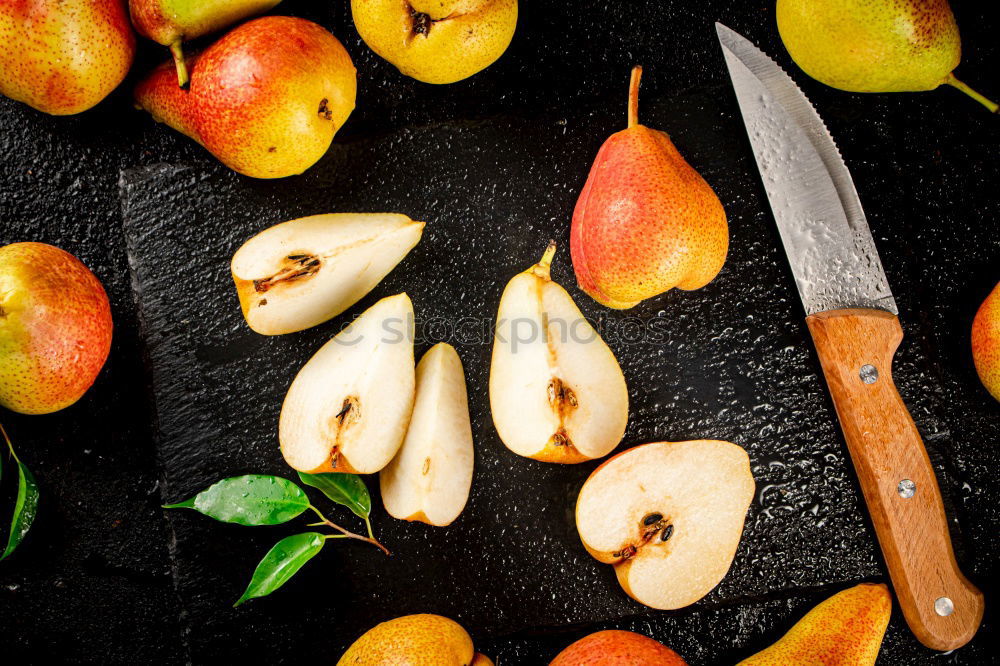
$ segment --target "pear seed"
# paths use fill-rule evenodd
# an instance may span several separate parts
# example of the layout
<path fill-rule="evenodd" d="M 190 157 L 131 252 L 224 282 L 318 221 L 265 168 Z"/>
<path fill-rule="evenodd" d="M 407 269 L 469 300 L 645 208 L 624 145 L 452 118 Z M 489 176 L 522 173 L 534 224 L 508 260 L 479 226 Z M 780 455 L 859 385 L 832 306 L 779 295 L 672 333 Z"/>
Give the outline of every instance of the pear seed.
<path fill-rule="evenodd" d="M 674 531 L 674 526 L 671 524 L 666 526 L 663 530 L 661 537 L 661 541 L 665 542 L 670 539 Z"/>
<path fill-rule="evenodd" d="M 658 522 L 663 518 L 662 514 L 658 513 L 651 513 L 644 518 L 643 525 L 650 526 Z"/>

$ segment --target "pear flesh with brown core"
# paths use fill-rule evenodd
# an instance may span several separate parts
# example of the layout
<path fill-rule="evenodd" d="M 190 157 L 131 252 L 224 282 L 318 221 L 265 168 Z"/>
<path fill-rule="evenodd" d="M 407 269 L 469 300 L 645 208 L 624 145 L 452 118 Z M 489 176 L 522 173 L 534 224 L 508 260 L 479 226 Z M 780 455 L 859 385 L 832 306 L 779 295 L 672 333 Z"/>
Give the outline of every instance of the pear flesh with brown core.
<path fill-rule="evenodd" d="M 961 61 L 961 43 L 958 26 L 947 0 L 900 0 L 877 2 L 866 0 L 778 0 L 776 7 L 777 26 L 782 40 L 791 57 L 808 75 L 825 84 L 841 90 L 867 93 L 925 91 L 947 84 L 959 89 L 996 114 L 998 105 L 956 78 L 953 71 Z"/>
<path fill-rule="evenodd" d="M 628 393 L 624 377 L 613 353 L 580 311 L 566 290 L 550 278 L 550 266 L 556 247 L 553 241 L 539 263 L 512 278 L 506 286 L 499 305 L 489 384 L 492 418 L 502 441 L 514 453 L 546 462 L 576 463 L 604 456 L 616 447 L 624 434 L 628 416 Z"/>
<path fill-rule="evenodd" d="M 722 269 L 728 252 L 728 225 L 724 207 L 710 185 L 688 164 L 666 133 L 638 124 L 638 96 L 642 67 L 632 69 L 629 91 L 627 128 L 610 136 L 600 148 L 574 209 L 570 239 L 574 269 L 579 287 L 604 306 L 624 310 L 671 289 L 696 290 L 711 282 Z"/>
<path fill-rule="evenodd" d="M 747 454 L 740 446 L 724 441 L 700 440 L 683 442 L 657 442 L 638 446 L 612 457 L 593 472 L 580 491 L 576 507 L 576 525 L 584 547 L 599 561 L 614 565 L 620 585 L 634 600 L 656 609 L 678 609 L 694 603 L 716 587 L 728 571 L 741 538 L 745 516 L 756 489 Z"/>
<path fill-rule="evenodd" d="M 379 471 L 389 463 L 401 445 L 409 422 L 414 402 L 413 309 L 408 295 L 402 293 L 379 301 L 316 352 L 295 377 L 284 400 L 279 421 L 279 438 L 282 454 L 291 468 L 308 473 L 341 472 L 367 474 Z"/>
<path fill-rule="evenodd" d="M 384 213 L 373 214 L 354 213 L 315 215 L 278 224 L 259 233 L 247 241 L 233 256 L 231 267 L 243 313 L 250 328 L 263 335 L 276 335 L 300 331 L 324 322 L 340 314 L 367 294 L 399 263 L 420 240 L 424 225 L 404 215 Z"/>
<path fill-rule="evenodd" d="M 416 396 L 412 415 L 403 445 L 391 463 L 380 472 L 380 486 L 384 507 L 389 514 L 398 519 L 419 521 L 436 526 L 446 526 L 457 518 L 467 502 L 473 476 L 474 452 L 465 380 L 461 361 L 453 346 L 439 342 L 423 356 L 416 369 Z"/>

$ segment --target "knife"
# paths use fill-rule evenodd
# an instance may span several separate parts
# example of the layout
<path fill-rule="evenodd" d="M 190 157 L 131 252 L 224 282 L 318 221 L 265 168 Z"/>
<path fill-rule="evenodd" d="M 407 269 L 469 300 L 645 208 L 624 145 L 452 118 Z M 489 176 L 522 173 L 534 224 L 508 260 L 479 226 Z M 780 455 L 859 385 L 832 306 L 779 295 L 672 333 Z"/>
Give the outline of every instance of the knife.
<path fill-rule="evenodd" d="M 896 306 L 850 174 L 821 118 L 790 77 L 771 59 L 741 35 L 716 22 L 718 36 L 754 154 L 806 314 L 806 319 L 896 594 L 908 625 L 921 643 L 935 650 L 951 650 L 966 644 L 979 628 L 984 608 L 983 594 L 963 576 L 955 559 L 942 500 L 934 471 L 915 424 L 893 383 L 890 365 L 903 335 Z"/>

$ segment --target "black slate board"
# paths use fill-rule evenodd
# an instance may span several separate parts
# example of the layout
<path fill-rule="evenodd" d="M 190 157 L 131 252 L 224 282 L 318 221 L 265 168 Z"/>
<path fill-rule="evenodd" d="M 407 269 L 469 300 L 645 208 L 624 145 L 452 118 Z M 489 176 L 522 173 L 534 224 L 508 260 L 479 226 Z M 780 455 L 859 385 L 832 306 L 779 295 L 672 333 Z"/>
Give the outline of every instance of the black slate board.
<path fill-rule="evenodd" d="M 560 242 L 553 275 L 601 327 L 620 361 L 630 388 L 631 418 L 622 448 L 653 440 L 720 438 L 737 442 L 750 452 L 758 490 L 730 576 L 698 606 L 711 607 L 781 592 L 877 576 L 880 569 L 832 411 L 802 321 L 802 313 L 737 119 L 727 112 L 727 91 L 716 89 L 643 99 L 645 122 L 669 129 L 681 150 L 715 187 L 729 212 L 732 242 L 728 262 L 717 280 L 696 293 L 674 291 L 624 313 L 603 309 L 575 288 L 567 251 L 569 217 L 590 160 L 604 135 L 618 128 L 620 108 L 578 110 L 562 117 L 507 116 L 413 127 L 338 143 L 318 166 L 293 182 L 252 182 L 215 165 L 162 165 L 127 172 L 122 179 L 126 237 L 153 375 L 165 500 L 180 500 L 221 477 L 255 471 L 291 475 L 277 450 L 276 425 L 282 397 L 300 365 L 347 321 L 382 296 L 408 291 L 418 316 L 418 355 L 447 333 L 447 323 L 474 316 L 487 330 L 508 277 L 536 261 L 550 236 Z M 472 497 L 459 521 L 443 530 L 391 520 L 379 508 L 374 476 L 376 534 L 395 552 L 390 560 L 359 544 L 330 548 L 273 597 L 230 610 L 262 552 L 293 527 L 252 530 L 221 525 L 194 514 L 171 514 L 176 581 L 198 661 L 237 657 L 261 662 L 343 646 L 376 621 L 410 612 L 437 612 L 454 617 L 479 636 L 648 613 L 619 589 L 611 569 L 592 561 L 577 540 L 571 512 L 579 486 L 597 463 L 564 467 L 521 459 L 503 448 L 490 421 L 486 391 L 491 339 L 455 342 L 466 368 L 477 453 Z M 229 256 L 250 235 L 274 223 L 303 215 L 342 211 L 395 211 L 428 221 L 423 241 L 363 302 L 332 322 L 297 334 L 266 339 L 247 329 L 228 272 Z M 896 366 L 902 386 L 920 363 L 911 345 Z M 930 403 L 921 404 L 923 429 L 944 432 Z"/>

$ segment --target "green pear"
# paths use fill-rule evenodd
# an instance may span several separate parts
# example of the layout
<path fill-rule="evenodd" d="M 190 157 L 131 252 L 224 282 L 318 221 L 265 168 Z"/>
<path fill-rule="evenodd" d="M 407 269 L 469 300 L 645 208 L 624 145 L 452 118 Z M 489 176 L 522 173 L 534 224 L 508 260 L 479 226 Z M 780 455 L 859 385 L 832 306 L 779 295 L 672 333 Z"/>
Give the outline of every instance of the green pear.
<path fill-rule="evenodd" d="M 825 0 L 777 0 L 776 15 L 779 33 L 791 57 L 810 76 L 831 87 L 854 92 L 900 92 L 932 90 L 943 84 L 952 85 L 996 113 L 999 106 L 957 79 L 953 73 L 961 58 L 961 45 L 958 27 L 947 0 Z"/>
<path fill-rule="evenodd" d="M 281 0 L 129 0 L 129 8 L 134 26 L 140 34 L 156 42 L 169 47 L 174 57 L 179 86 L 186 86 L 189 79 L 182 48 L 182 42 L 221 30 L 243 19 L 265 12 L 277 5 Z"/>

